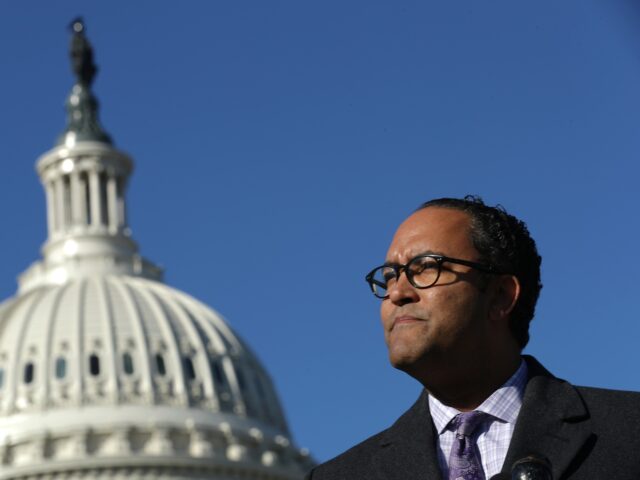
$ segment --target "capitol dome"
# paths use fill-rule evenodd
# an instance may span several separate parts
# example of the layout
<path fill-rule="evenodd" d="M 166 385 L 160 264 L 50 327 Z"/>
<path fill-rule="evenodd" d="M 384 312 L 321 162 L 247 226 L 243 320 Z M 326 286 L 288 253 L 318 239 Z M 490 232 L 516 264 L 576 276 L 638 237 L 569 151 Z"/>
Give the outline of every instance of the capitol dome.
<path fill-rule="evenodd" d="M 18 294 L 0 305 L 0 479 L 126 479 L 149 478 L 176 479 L 301 479 L 312 463 L 307 452 L 294 446 L 273 383 L 257 358 L 218 313 L 192 297 L 162 283 L 162 269 L 140 256 L 127 225 L 124 190 L 134 162 L 114 147 L 97 120 L 97 103 L 90 89 L 95 69 L 82 22 L 73 23 L 72 58 L 78 80 L 67 102 L 69 122 L 57 145 L 38 160 L 37 167 L 47 195 L 48 240 L 43 247 L 43 259 L 33 264 L 19 278 Z"/>

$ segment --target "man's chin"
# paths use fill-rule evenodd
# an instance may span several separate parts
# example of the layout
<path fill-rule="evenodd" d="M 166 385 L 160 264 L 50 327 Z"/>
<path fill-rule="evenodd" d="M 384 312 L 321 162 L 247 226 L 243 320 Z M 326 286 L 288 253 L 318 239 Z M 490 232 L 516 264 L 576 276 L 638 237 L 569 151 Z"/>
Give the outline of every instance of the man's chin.
<path fill-rule="evenodd" d="M 389 360 L 392 366 L 397 369 L 409 374 L 413 376 L 412 373 L 419 368 L 418 366 L 421 362 L 418 356 L 406 353 L 401 354 L 394 352 L 389 352 Z"/>
<path fill-rule="evenodd" d="M 438 367 L 436 365 L 437 363 L 433 354 L 427 354 L 427 352 L 403 351 L 399 351 L 389 350 L 389 361 L 394 368 L 402 371 L 421 382 L 428 376 L 429 372 L 433 373 Z"/>

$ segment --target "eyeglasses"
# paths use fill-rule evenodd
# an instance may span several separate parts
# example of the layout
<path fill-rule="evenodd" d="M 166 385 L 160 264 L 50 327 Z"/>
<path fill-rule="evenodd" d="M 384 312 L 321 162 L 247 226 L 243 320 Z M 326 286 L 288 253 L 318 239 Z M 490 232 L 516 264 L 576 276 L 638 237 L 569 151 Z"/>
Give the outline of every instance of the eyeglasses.
<path fill-rule="evenodd" d="M 442 264 L 446 262 L 468 266 L 486 273 L 497 274 L 502 273 L 493 267 L 470 261 L 432 254 L 425 254 L 414 257 L 406 265 L 390 263 L 377 267 L 367 274 L 365 278 L 371 289 L 373 294 L 377 297 L 383 299 L 388 297 L 388 290 L 399 278 L 403 270 L 412 286 L 419 289 L 425 289 L 435 285 L 440 277 L 442 269 Z"/>

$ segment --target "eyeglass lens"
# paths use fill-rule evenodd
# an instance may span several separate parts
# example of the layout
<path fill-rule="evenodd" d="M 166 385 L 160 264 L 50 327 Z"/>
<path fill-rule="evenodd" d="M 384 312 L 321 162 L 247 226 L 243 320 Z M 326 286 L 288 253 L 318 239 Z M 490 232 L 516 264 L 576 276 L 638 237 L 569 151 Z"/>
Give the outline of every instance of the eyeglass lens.
<path fill-rule="evenodd" d="M 409 280 L 415 287 L 424 288 L 433 285 L 438 279 L 440 264 L 439 260 L 429 257 L 416 257 L 409 262 L 404 268 L 400 266 L 384 266 L 380 267 L 374 271 L 372 276 L 374 292 L 377 296 L 385 296 L 388 289 L 392 287 L 398 279 L 401 271 L 406 270 Z"/>

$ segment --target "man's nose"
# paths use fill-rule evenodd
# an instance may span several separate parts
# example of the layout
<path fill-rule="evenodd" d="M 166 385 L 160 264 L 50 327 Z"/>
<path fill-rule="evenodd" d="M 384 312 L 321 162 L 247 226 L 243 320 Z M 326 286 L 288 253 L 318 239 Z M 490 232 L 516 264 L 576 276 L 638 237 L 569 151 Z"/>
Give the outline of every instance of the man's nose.
<path fill-rule="evenodd" d="M 402 305 L 419 301 L 419 296 L 417 290 L 409 281 L 405 271 L 402 271 L 396 282 L 388 288 L 387 292 L 390 300 L 393 304 L 401 306 Z"/>

